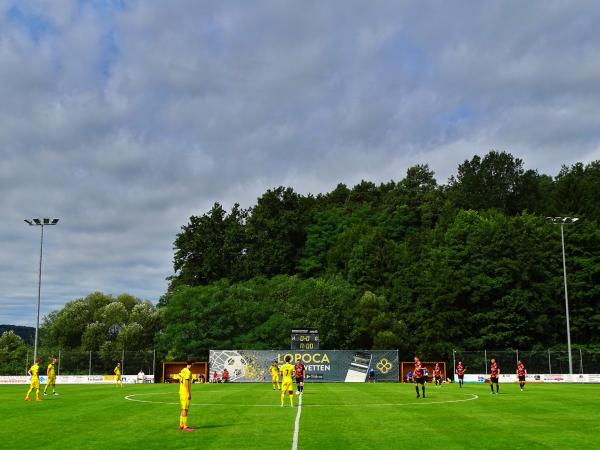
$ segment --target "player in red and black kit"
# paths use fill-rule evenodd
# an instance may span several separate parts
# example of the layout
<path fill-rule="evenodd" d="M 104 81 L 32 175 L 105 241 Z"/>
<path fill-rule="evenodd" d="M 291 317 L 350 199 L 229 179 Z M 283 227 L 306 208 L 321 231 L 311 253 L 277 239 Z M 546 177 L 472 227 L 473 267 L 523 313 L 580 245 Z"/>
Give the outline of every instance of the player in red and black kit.
<path fill-rule="evenodd" d="M 425 378 L 422 365 L 418 357 L 414 357 L 414 363 L 415 367 L 413 373 L 413 377 L 415 385 L 416 393 L 416 397 L 420 399 L 419 386 L 420 384 L 422 389 L 423 398 L 425 398 Z"/>
<path fill-rule="evenodd" d="M 456 368 L 456 373 L 458 377 L 459 385 L 460 389 L 461 388 L 464 383 L 464 374 L 466 370 L 462 364 L 462 363 L 460 360 Z"/>
<path fill-rule="evenodd" d="M 523 363 L 519 359 L 517 366 L 516 373 L 518 377 L 520 388 L 523 392 L 526 381 L 526 379 L 527 371 Z"/>
<path fill-rule="evenodd" d="M 500 369 L 499 369 L 495 359 L 493 357 L 490 361 L 490 381 L 491 393 L 494 394 L 494 383 L 496 386 L 496 394 L 498 394 L 499 388 L 499 379 Z"/>
<path fill-rule="evenodd" d="M 306 370 L 304 365 L 301 361 L 300 358 L 298 358 L 294 367 L 294 375 L 296 380 L 297 388 L 297 394 L 300 395 L 302 394 L 303 390 L 304 379 Z"/>
<path fill-rule="evenodd" d="M 433 371 L 433 375 L 434 381 L 436 386 L 441 386 L 442 382 L 441 374 L 441 370 L 438 363 L 436 363 L 436 364 Z"/>

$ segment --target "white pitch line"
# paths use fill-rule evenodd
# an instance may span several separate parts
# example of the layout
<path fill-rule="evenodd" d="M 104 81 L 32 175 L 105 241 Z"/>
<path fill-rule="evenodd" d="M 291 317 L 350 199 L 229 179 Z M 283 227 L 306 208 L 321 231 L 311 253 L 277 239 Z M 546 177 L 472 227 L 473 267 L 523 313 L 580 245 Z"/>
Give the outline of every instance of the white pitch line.
<path fill-rule="evenodd" d="M 292 443 L 292 450 L 297 450 L 298 446 L 298 442 L 300 425 L 300 420 L 302 405 L 302 395 L 298 395 L 299 400 L 296 417 L 295 420 L 295 425 Z"/>
<path fill-rule="evenodd" d="M 330 408 L 337 407 L 380 407 L 409 406 L 423 406 L 439 404 L 465 402 L 475 400 L 479 398 L 479 396 L 475 394 L 463 394 L 468 395 L 472 396 L 466 399 L 450 400 L 401 403 L 384 403 L 362 404 L 310 404 L 304 406 L 306 407 L 326 407 Z M 235 407 L 260 407 L 279 408 L 279 405 L 275 404 L 236 404 L 214 403 L 190 403 L 194 406 L 214 406 L 221 407 L 225 405 Z M 174 395 L 171 393 L 154 393 L 150 394 L 133 394 L 125 396 L 124 399 L 135 402 L 161 404 L 174 405 L 178 405 L 180 402 L 166 402 L 147 400 L 143 400 L 132 398 L 141 395 Z"/>

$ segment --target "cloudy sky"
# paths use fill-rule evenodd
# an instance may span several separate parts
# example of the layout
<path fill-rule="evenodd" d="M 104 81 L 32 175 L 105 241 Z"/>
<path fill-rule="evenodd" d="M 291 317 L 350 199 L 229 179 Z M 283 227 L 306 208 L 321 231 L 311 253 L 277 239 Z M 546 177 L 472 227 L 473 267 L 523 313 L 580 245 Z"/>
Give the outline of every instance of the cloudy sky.
<path fill-rule="evenodd" d="M 35 325 L 40 228 L 27 226 L 22 219 L 34 217 L 60 217 L 58 226 L 45 228 L 42 314 L 58 308 L 65 302 L 97 290 L 117 295 L 123 291 L 155 302 L 166 289 L 165 278 L 172 273 L 172 240 L 190 215 L 204 213 L 216 200 L 229 207 L 236 201 L 248 208 L 269 187 L 288 184 L 304 194 L 330 191 L 340 181 L 352 186 L 363 178 L 377 182 L 402 178 L 408 166 L 428 162 L 443 183 L 463 160 L 492 149 L 507 150 L 524 159 L 527 167 L 555 176 L 561 165 L 600 159 L 600 1 L 330 1 L 230 1 L 168 0 L 118 1 L 0 0 L 0 323 Z"/>

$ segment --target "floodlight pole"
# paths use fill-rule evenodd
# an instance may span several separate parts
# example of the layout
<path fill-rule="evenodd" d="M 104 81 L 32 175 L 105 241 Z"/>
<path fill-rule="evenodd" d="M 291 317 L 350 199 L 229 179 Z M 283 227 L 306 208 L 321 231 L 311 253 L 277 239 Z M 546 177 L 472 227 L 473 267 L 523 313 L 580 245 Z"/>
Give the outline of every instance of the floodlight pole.
<path fill-rule="evenodd" d="M 564 224 L 572 224 L 578 221 L 580 218 L 572 217 L 547 217 L 552 223 L 560 225 L 561 233 L 562 256 L 564 285 L 565 305 L 566 318 L 567 340 L 568 357 L 569 367 L 569 374 L 573 374 L 572 352 L 571 345 L 570 325 L 567 281 L 566 260 L 565 252 L 564 231 Z"/>
<path fill-rule="evenodd" d="M 43 247 L 44 225 L 56 225 L 60 219 L 50 219 L 46 218 L 42 219 L 35 219 L 25 219 L 26 223 L 31 226 L 41 226 L 40 253 L 39 263 L 38 280 L 38 293 L 37 302 L 36 325 L 35 334 L 34 349 L 33 362 L 35 363 L 37 356 L 38 343 L 39 327 L 40 307 L 41 299 L 41 277 L 42 269 Z"/>
<path fill-rule="evenodd" d="M 564 234 L 564 222 L 560 222 L 561 234 L 562 251 L 563 269 L 564 286 L 565 302 L 566 319 L 567 335 L 568 356 L 569 366 L 569 374 L 573 374 L 572 353 L 571 345 L 570 326 L 569 308 L 568 299 L 568 289 L 567 282 L 566 261 L 565 251 Z"/>

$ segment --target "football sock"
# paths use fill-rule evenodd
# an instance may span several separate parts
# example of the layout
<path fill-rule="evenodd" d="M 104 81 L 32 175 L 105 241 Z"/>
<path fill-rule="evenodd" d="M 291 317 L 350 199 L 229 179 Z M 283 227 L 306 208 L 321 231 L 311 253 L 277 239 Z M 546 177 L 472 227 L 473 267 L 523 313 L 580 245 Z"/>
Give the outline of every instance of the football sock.
<path fill-rule="evenodd" d="M 36 389 L 36 399 L 39 400 L 40 398 L 40 389 L 38 389 L 40 388 Z"/>
<path fill-rule="evenodd" d="M 493 383 L 490 384 L 491 392 L 494 393 L 494 390 Z"/>
<path fill-rule="evenodd" d="M 419 390 L 419 389 L 418 385 L 415 385 L 415 387 L 417 395 L 418 396 L 420 395 Z"/>
<path fill-rule="evenodd" d="M 496 393 L 500 392 L 499 391 L 499 384 L 496 384 Z"/>
<path fill-rule="evenodd" d="M 282 391 L 281 396 L 281 404 L 283 407 L 285 395 L 285 391 Z"/>
<path fill-rule="evenodd" d="M 424 398 L 425 396 L 425 385 L 422 385 L 422 394 Z"/>
<path fill-rule="evenodd" d="M 183 427 L 183 416 L 180 415 L 179 420 L 179 426 L 180 428 Z"/>
<path fill-rule="evenodd" d="M 290 396 L 289 394 L 290 405 L 293 406 L 293 394 L 291 394 Z"/>

